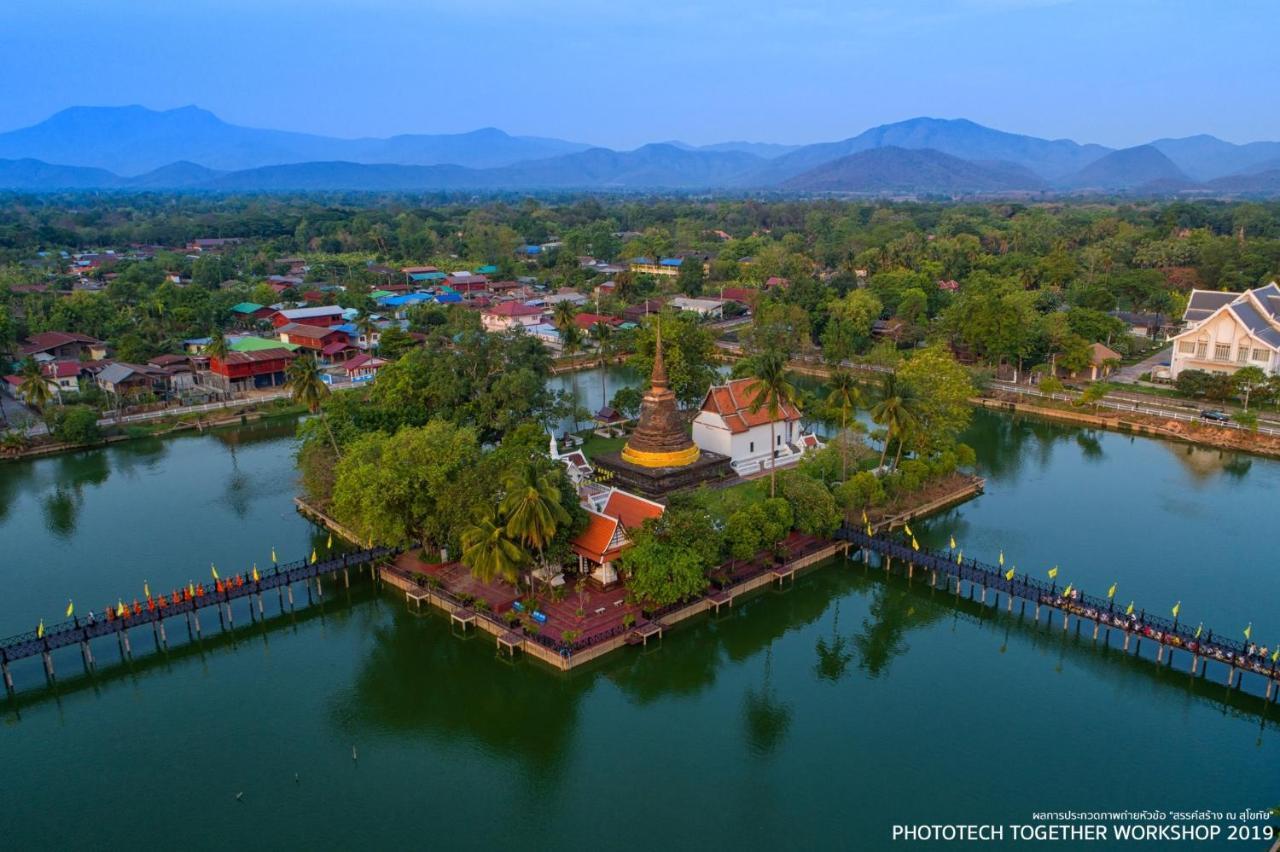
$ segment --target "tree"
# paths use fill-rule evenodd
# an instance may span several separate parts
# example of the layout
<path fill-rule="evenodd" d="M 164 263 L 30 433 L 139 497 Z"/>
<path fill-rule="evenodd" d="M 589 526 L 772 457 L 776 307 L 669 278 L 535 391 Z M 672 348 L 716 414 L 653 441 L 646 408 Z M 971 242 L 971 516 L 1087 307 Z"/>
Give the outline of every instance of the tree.
<path fill-rule="evenodd" d="M 671 389 L 681 404 L 686 406 L 700 401 L 710 385 L 718 379 L 715 338 L 707 328 L 699 324 L 696 317 L 665 311 L 659 315 L 650 317 L 643 327 L 636 332 L 635 350 L 628 363 L 645 377 L 651 375 L 656 345 L 656 328 L 661 323 L 664 358 Z"/>
<path fill-rule="evenodd" d="M 506 520 L 506 534 L 537 551 L 539 564 L 545 568 L 544 555 L 560 527 L 567 525 L 573 520 L 562 503 L 562 494 L 557 479 L 561 471 L 545 470 L 531 461 L 526 461 L 503 477 L 504 496 L 499 507 Z"/>
<path fill-rule="evenodd" d="M 785 357 L 778 350 L 762 353 L 757 362 L 757 374 L 745 390 L 753 396 L 749 409 L 753 414 L 765 409 L 770 418 L 770 496 L 776 496 L 776 422 L 786 408 L 794 407 L 797 393 L 795 387 L 788 381 Z"/>
<path fill-rule="evenodd" d="M 968 372 L 955 359 L 944 345 L 933 345 L 916 352 L 898 371 L 898 377 L 910 390 L 905 398 L 920 427 L 916 432 L 920 450 L 938 450 L 952 446 L 960 432 L 968 426 L 973 411 L 969 401 L 976 393 Z"/>
<path fill-rule="evenodd" d="M 330 395 L 329 386 L 322 380 L 316 359 L 309 355 L 302 355 L 294 359 L 286 370 L 286 385 L 294 401 L 305 406 L 310 413 L 319 416 L 325 428 L 336 456 L 342 456 L 323 407 L 324 400 Z"/>
<path fill-rule="evenodd" d="M 21 374 L 21 382 L 18 389 L 23 399 L 39 413 L 42 414 L 54 395 L 50 388 L 47 379 L 33 357 L 24 362 Z"/>
<path fill-rule="evenodd" d="M 209 342 L 205 348 L 205 353 L 211 358 L 224 362 L 230 350 L 226 337 L 221 330 L 215 327 L 211 329 L 208 336 Z"/>
<path fill-rule="evenodd" d="M 575 323 L 571 322 L 561 330 L 562 346 L 564 353 L 569 356 L 571 362 L 576 354 L 582 350 L 584 340 L 581 329 Z M 578 372 L 571 363 L 570 372 L 572 394 L 574 433 L 579 430 L 579 414 L 581 407 L 579 403 L 578 380 Z"/>
<path fill-rule="evenodd" d="M 94 409 L 84 405 L 72 405 L 60 411 L 52 423 L 52 432 L 55 438 L 66 443 L 78 445 L 94 444 L 101 440 L 102 435 L 98 423 L 98 414 Z"/>
<path fill-rule="evenodd" d="M 1097 381 L 1087 386 L 1081 394 L 1079 401 L 1081 405 L 1091 405 L 1095 412 L 1107 394 L 1113 390 L 1114 386 L 1107 382 Z"/>
<path fill-rule="evenodd" d="M 562 335 L 571 327 L 576 327 L 575 320 L 577 312 L 576 308 L 573 303 L 567 300 L 563 300 L 556 304 L 553 311 L 553 323 Z"/>
<path fill-rule="evenodd" d="M 855 412 L 864 402 L 861 388 L 850 372 L 843 370 L 833 372 L 827 383 L 829 405 L 839 409 L 840 415 L 840 430 L 842 438 L 846 436 L 848 419 L 851 412 Z M 841 480 L 847 479 L 848 446 L 846 441 L 842 441 L 841 452 Z"/>
<path fill-rule="evenodd" d="M 1233 382 L 1238 393 L 1242 394 L 1244 410 L 1248 411 L 1249 401 L 1251 392 L 1266 385 L 1268 378 L 1264 370 L 1256 366 L 1250 365 L 1238 369 L 1233 376 Z"/>
<path fill-rule="evenodd" d="M 820 482 L 796 471 L 789 471 L 781 477 L 781 495 L 790 507 L 795 526 L 802 533 L 824 537 L 830 535 L 840 523 L 840 512 L 830 491 Z"/>
<path fill-rule="evenodd" d="M 677 283 L 682 292 L 691 297 L 696 297 L 702 294 L 705 275 L 702 260 L 695 257 L 685 257 L 680 264 Z"/>
<path fill-rule="evenodd" d="M 414 347 L 415 343 L 414 339 L 398 325 L 392 324 L 380 333 L 378 351 L 380 356 L 389 360 L 396 360 Z"/>
<path fill-rule="evenodd" d="M 1175 387 L 1180 393 L 1193 398 L 1199 398 L 1204 397 L 1212 379 L 1211 374 L 1206 371 L 1195 369 L 1181 371 L 1175 381 Z"/>
<path fill-rule="evenodd" d="M 873 422 L 884 427 L 886 431 L 879 467 L 883 469 L 890 444 L 896 439 L 898 443 L 898 450 L 895 460 L 900 459 L 905 437 L 917 427 L 918 421 L 914 411 L 915 401 L 911 387 L 899 379 L 896 372 L 884 375 L 879 389 L 877 401 L 870 411 Z"/>
<path fill-rule="evenodd" d="M 476 578 L 486 584 L 497 577 L 514 585 L 518 582 L 520 568 L 525 563 L 526 555 L 517 542 L 507 534 L 505 521 L 497 507 L 483 507 L 477 510 L 474 522 L 461 531 L 462 561 Z"/>

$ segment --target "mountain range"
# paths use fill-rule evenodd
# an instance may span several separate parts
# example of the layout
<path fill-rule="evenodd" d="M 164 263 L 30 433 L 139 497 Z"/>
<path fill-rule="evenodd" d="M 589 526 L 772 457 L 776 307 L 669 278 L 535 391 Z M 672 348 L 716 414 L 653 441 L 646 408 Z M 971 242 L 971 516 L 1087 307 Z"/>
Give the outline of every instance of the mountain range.
<path fill-rule="evenodd" d="M 316 191 L 502 191 L 506 190 L 697 191 L 878 194 L 1023 194 L 1124 193 L 1163 195 L 1187 192 L 1270 195 L 1280 193 L 1280 142 L 1229 143 L 1206 135 L 1161 140 L 1125 149 L 1003 132 L 963 119 L 918 118 L 876 127 L 848 139 L 804 145 L 736 141 L 696 146 L 673 140 L 621 151 L 561 139 L 510 135 L 493 127 L 459 134 L 418 134 L 350 139 L 237 126 L 195 106 L 162 111 L 130 107 L 71 107 L 31 127 L 0 133 L 0 188 L 24 191 L 77 190 L 255 192 Z"/>

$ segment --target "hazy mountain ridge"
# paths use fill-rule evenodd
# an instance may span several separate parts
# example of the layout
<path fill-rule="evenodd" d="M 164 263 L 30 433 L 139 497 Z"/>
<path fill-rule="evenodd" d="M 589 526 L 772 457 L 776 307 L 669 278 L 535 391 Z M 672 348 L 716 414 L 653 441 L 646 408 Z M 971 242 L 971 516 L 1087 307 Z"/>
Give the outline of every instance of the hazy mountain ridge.
<path fill-rule="evenodd" d="M 1228 143 L 1207 135 L 1162 140 L 1121 150 L 1003 132 L 963 119 L 918 118 L 872 128 L 846 140 L 798 146 L 737 141 L 695 146 L 680 142 L 652 143 L 627 152 L 543 137 L 516 137 L 494 128 L 451 134 L 342 139 L 293 132 L 237 127 L 196 106 L 158 112 L 140 107 L 80 107 L 64 110 L 38 125 L 0 134 L 0 187 L 26 191 L 79 189 L 230 191 L 359 190 L 394 191 L 475 190 L 713 190 L 864 193 L 1119 192 L 1170 194 L 1181 192 L 1275 193 L 1275 172 L 1280 171 L 1280 142 Z"/>

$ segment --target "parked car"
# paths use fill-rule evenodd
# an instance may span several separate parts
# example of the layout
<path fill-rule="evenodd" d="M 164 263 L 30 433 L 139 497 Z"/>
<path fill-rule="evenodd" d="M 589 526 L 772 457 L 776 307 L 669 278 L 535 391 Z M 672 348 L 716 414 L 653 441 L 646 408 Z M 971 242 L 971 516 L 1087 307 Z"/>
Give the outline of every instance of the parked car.
<path fill-rule="evenodd" d="M 1231 421 L 1231 417 L 1225 412 L 1215 409 L 1205 409 L 1200 412 L 1201 418 L 1207 420 L 1215 422 L 1226 423 Z"/>

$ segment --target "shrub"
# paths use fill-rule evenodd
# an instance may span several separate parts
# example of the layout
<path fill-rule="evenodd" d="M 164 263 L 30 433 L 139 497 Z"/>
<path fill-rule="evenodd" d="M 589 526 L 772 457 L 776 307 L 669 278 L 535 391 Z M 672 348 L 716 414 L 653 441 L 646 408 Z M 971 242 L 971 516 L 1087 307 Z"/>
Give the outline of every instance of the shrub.
<path fill-rule="evenodd" d="M 62 408 L 52 419 L 52 432 L 55 438 L 61 441 L 73 444 L 90 444 L 99 442 L 102 437 L 97 421 L 97 413 L 87 406 L 78 405 Z"/>

